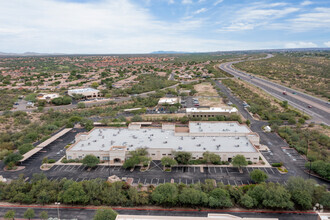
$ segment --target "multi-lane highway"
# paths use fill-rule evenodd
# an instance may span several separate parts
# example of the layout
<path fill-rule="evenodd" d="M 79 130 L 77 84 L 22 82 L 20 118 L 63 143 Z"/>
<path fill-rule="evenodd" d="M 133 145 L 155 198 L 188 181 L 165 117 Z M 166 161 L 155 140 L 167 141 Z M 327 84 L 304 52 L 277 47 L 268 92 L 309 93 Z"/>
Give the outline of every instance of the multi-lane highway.
<path fill-rule="evenodd" d="M 318 123 L 322 123 L 330 125 L 330 105 L 325 101 L 293 89 L 284 86 L 261 78 L 239 70 L 235 69 L 232 65 L 239 62 L 245 62 L 244 61 L 237 61 L 224 63 L 219 66 L 220 69 L 236 77 L 246 81 L 262 89 L 273 96 L 281 100 L 286 100 L 292 106 L 311 116 L 312 117 L 311 121 Z M 273 56 L 269 54 L 266 58 L 261 59 L 267 59 Z M 282 93 L 285 91 L 285 95 Z"/>

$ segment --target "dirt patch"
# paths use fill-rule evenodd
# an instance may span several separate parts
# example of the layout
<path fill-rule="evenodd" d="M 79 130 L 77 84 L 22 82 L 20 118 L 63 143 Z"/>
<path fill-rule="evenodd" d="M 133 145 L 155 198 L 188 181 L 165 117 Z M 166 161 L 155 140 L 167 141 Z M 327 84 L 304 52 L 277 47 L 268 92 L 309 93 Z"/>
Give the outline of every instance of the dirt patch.
<path fill-rule="evenodd" d="M 217 92 L 214 88 L 212 84 L 208 82 L 205 82 L 198 84 L 194 86 L 194 89 L 198 92 L 194 95 L 197 96 L 218 96 Z"/>
<path fill-rule="evenodd" d="M 199 100 L 200 106 L 204 106 L 217 107 L 221 107 L 226 106 L 222 99 L 219 97 L 201 97 L 203 98 L 199 98 Z"/>

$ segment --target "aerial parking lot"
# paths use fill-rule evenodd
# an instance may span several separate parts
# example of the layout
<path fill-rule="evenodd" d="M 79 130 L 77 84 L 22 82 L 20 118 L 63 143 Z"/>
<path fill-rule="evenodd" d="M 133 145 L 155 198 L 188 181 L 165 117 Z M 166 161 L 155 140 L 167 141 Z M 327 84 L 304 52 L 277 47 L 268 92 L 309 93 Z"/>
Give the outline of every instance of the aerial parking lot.
<path fill-rule="evenodd" d="M 153 185 L 157 185 L 169 182 L 187 184 L 204 183 L 206 179 L 212 179 L 219 183 L 220 182 L 226 185 L 237 185 L 235 186 L 251 184 L 252 182 L 249 176 L 249 173 L 257 169 L 264 171 L 269 177 L 269 181 L 284 183 L 286 182 L 286 176 L 280 173 L 276 168 L 264 167 L 242 167 L 243 173 L 239 172 L 238 168 L 234 167 L 229 167 L 209 166 L 201 168 L 197 166 L 181 166 L 172 168 L 171 172 L 166 172 L 157 166 L 152 166 L 148 171 L 140 171 L 141 167 L 137 166 L 132 170 L 118 166 L 100 165 L 92 169 L 88 169 L 85 165 L 54 165 L 50 170 L 45 172 L 49 179 L 54 180 L 58 180 L 64 177 L 78 182 L 97 178 L 106 179 L 113 174 L 125 180 L 131 178 L 133 180 L 132 184 Z M 151 162 L 157 164 L 158 161 L 153 161 Z"/>

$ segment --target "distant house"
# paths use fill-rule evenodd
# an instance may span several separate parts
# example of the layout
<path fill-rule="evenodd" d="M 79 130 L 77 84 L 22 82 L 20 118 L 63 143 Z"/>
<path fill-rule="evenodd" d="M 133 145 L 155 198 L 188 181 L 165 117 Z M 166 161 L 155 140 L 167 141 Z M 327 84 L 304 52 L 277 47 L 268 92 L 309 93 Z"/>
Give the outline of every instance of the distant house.
<path fill-rule="evenodd" d="M 45 101 L 49 102 L 54 99 L 60 97 L 60 95 L 56 93 L 49 94 L 41 93 L 37 95 L 37 99 L 40 100 L 47 100 Z"/>
<path fill-rule="evenodd" d="M 159 102 L 157 103 L 160 105 L 173 105 L 180 102 L 180 98 L 176 97 L 172 98 L 160 98 Z"/>
<path fill-rule="evenodd" d="M 100 91 L 96 89 L 92 88 L 84 88 L 80 89 L 76 89 L 68 90 L 68 95 L 73 97 L 76 93 L 76 95 L 81 95 L 85 98 L 99 97 L 100 95 Z"/>

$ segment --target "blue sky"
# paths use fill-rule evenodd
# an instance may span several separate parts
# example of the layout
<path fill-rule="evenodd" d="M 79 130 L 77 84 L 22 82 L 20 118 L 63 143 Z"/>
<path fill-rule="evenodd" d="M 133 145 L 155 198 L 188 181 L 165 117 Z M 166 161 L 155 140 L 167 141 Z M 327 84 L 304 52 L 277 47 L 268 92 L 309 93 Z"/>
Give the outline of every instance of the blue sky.
<path fill-rule="evenodd" d="M 260 49 L 323 47 L 330 47 L 330 0 L 285 0 L 281 1 L 265 0 L 35 0 L 31 1 L 21 0 L 12 0 L 8 1 L 0 1 L 0 52 L 20 52 L 33 51 L 37 52 L 80 53 L 145 53 L 161 50 L 199 52 Z"/>

